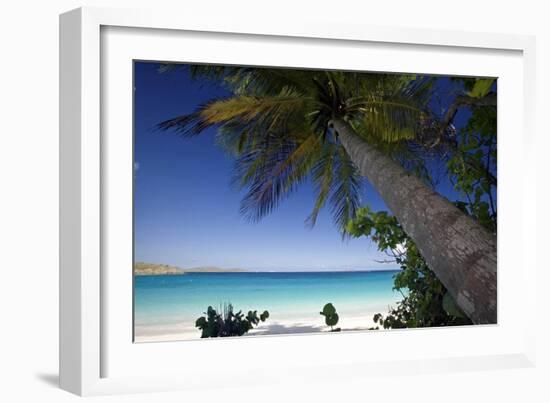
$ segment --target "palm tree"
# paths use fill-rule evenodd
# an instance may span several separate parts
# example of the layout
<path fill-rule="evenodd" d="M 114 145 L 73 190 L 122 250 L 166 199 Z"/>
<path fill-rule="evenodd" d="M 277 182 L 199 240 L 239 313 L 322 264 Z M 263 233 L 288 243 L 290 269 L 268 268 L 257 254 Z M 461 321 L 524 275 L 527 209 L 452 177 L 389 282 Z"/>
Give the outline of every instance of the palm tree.
<path fill-rule="evenodd" d="M 195 135 L 212 125 L 219 125 L 219 141 L 236 155 L 236 179 L 249 190 L 240 207 L 244 215 L 256 221 L 275 209 L 281 200 L 309 177 L 314 181 L 318 199 L 307 221 L 313 225 L 321 208 L 330 200 L 335 223 L 342 229 L 360 205 L 359 190 L 362 177 L 366 177 L 377 190 L 406 232 L 412 238 L 431 268 L 461 308 L 474 323 L 496 323 L 496 237 L 434 191 L 422 178 L 412 172 L 410 164 L 422 171 L 422 160 L 412 159 L 407 144 L 426 129 L 435 126 L 428 107 L 430 80 L 411 76 L 356 73 L 210 66 L 194 66 L 191 72 L 221 79 L 234 95 L 224 99 L 214 99 L 190 114 L 174 118 L 160 124 L 161 129 L 175 129 L 185 135 Z"/>

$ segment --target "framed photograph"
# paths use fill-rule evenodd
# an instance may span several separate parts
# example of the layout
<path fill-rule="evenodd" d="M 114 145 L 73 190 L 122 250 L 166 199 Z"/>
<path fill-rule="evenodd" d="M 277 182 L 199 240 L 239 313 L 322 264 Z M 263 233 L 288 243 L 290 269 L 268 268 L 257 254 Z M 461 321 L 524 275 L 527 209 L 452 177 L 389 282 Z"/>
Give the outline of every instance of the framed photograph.
<path fill-rule="evenodd" d="M 534 39 L 524 36 L 375 28 L 313 21 L 283 28 L 276 23 L 212 19 L 199 16 L 183 23 L 170 13 L 88 8 L 67 12 L 60 17 L 60 188 L 60 381 L 62 388 L 83 395 L 216 387 L 246 383 L 292 382 L 296 375 L 314 381 L 381 374 L 529 367 L 534 359 L 533 330 L 518 325 L 518 318 L 533 315 L 536 267 L 526 241 L 534 235 L 532 140 L 534 77 Z M 219 363 L 231 362 L 231 371 Z"/>

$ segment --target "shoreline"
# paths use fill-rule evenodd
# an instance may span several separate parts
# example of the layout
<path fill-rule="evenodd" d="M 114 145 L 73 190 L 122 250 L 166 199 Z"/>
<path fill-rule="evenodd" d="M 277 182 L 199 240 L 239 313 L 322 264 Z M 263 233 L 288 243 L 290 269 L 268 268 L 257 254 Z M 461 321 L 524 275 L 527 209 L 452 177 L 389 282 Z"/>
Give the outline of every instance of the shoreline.
<path fill-rule="evenodd" d="M 240 337 L 253 337 L 271 335 L 285 335 L 330 332 L 330 327 L 326 326 L 320 314 L 318 319 L 312 321 L 311 318 L 300 318 L 285 320 L 268 320 L 260 324 L 245 335 Z M 198 340 L 201 334 L 200 329 L 187 325 L 175 324 L 173 325 L 135 325 L 135 331 L 134 342 L 139 343 L 152 342 Z M 376 312 L 370 312 L 363 315 L 348 317 L 342 317 L 335 328 L 341 328 L 341 331 L 356 331 L 367 330 L 375 325 L 372 319 Z"/>
<path fill-rule="evenodd" d="M 192 274 L 248 274 L 323 274 L 368 273 L 399 272 L 401 268 L 389 268 L 385 269 L 357 269 L 339 270 L 335 269 L 327 270 L 309 270 L 293 271 L 289 270 L 285 271 L 269 270 L 228 269 L 224 269 L 217 271 L 210 271 L 195 269 L 181 269 L 177 272 L 154 272 L 134 271 L 134 277 L 175 276 L 182 276 Z"/>

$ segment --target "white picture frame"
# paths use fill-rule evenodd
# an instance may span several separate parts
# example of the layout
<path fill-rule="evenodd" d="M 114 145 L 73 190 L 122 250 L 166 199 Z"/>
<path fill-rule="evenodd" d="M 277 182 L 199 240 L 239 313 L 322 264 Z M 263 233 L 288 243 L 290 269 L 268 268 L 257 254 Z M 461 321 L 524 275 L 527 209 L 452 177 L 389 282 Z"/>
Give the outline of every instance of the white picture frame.
<path fill-rule="evenodd" d="M 123 211 L 130 184 L 124 185 L 125 171 L 112 163 L 113 153 L 124 152 L 125 142 L 112 142 L 108 133 L 116 127 L 126 134 L 131 123 L 127 114 L 131 109 L 131 74 L 123 85 L 117 86 L 131 59 L 138 59 L 131 37 L 141 35 L 139 43 L 147 60 L 174 60 L 180 56 L 161 52 L 190 33 L 196 41 L 208 37 L 215 41 L 235 40 L 275 47 L 291 45 L 302 49 L 319 45 L 346 52 L 366 46 L 374 52 L 390 49 L 385 64 L 368 64 L 370 69 L 458 74 L 467 70 L 449 68 L 443 57 L 438 68 L 433 52 L 442 52 L 450 59 L 469 52 L 472 61 L 486 59 L 487 65 L 478 67 L 477 74 L 491 76 L 491 69 L 511 67 L 504 74 L 510 87 L 509 95 L 499 87 L 499 136 L 504 136 L 503 146 L 499 142 L 499 175 L 509 178 L 499 190 L 499 204 L 503 191 L 508 196 L 499 217 L 499 276 L 502 266 L 521 265 L 521 279 L 515 282 L 523 301 L 515 309 L 527 316 L 534 315 L 536 264 L 527 247 L 527 234 L 535 235 L 534 188 L 534 140 L 535 42 L 530 36 L 373 27 L 309 20 L 300 25 L 282 25 L 276 22 L 213 18 L 196 14 L 184 19 L 167 11 L 82 8 L 60 15 L 60 382 L 62 388 L 80 395 L 89 395 L 224 386 L 241 382 L 266 383 L 311 380 L 356 378 L 371 375 L 521 367 L 534 364 L 535 330 L 513 325 L 509 301 L 515 297 L 506 292 L 513 283 L 505 277 L 499 277 L 499 325 L 451 329 L 430 329 L 323 336 L 308 335 L 194 342 L 192 349 L 181 343 L 155 343 L 136 349 L 127 338 L 128 300 L 119 303 L 110 298 L 113 292 L 129 291 L 131 276 L 113 276 L 110 245 L 127 242 L 127 220 L 117 221 L 110 212 Z M 236 366 L 228 376 L 227 371 L 211 371 L 199 361 L 204 354 L 238 356 L 243 349 L 269 352 L 258 364 Z M 371 346 L 386 340 L 395 345 L 411 343 L 420 351 L 402 347 L 393 355 L 376 354 L 380 347 L 352 355 L 350 351 L 368 340 Z M 287 65 L 318 67 L 367 67 L 363 65 L 350 66 L 349 60 L 340 65 L 315 65 L 315 57 L 301 60 L 298 51 Z M 245 60 L 241 57 L 234 63 L 270 65 L 273 52 L 257 51 Z M 344 359 L 318 359 L 314 348 L 348 349 Z M 522 155 L 523 167 L 513 174 L 503 162 L 514 149 Z M 412 58 L 404 65 L 399 59 L 420 52 L 436 66 L 429 72 Z M 501 225 L 504 220 L 522 242 L 513 252 L 507 249 L 507 229 Z M 192 61 L 229 62 L 228 58 L 214 59 L 197 51 Z M 462 339 L 461 348 L 445 349 L 442 339 Z M 521 109 L 514 117 L 501 118 L 502 110 Z M 506 133 L 512 128 L 523 135 L 512 139 Z M 155 41 L 166 43 L 158 49 L 147 51 Z M 136 362 L 143 362 L 148 371 L 136 369 Z M 116 189 L 126 189 L 126 193 L 110 197 Z M 104 58 L 122 59 L 111 66 Z M 523 191 L 512 194 L 508 191 L 519 185 Z M 422 349 L 424 345 L 438 346 L 439 350 Z M 110 121 L 115 107 L 118 121 Z M 292 351 L 292 356 L 283 357 L 281 351 Z M 502 55 L 501 67 L 496 61 Z"/>

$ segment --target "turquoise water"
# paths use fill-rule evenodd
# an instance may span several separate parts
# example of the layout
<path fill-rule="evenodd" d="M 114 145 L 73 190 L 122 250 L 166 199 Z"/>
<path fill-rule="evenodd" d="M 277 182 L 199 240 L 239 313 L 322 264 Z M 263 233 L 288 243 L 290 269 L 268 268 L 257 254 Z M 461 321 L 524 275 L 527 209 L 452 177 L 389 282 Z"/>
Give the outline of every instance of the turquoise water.
<path fill-rule="evenodd" d="M 184 275 L 162 276 L 135 276 L 134 317 L 136 328 L 177 325 L 192 328 L 196 319 L 201 316 L 209 305 L 218 308 L 221 304 L 230 302 L 238 310 L 269 310 L 271 322 L 294 320 L 301 321 L 305 319 L 318 321 L 320 317 L 319 312 L 325 303 L 332 302 L 338 310 L 340 317 L 365 315 L 374 312 L 386 312 L 388 306 L 393 305 L 402 298 L 401 294 L 392 290 L 394 271 L 354 272 L 292 272 L 260 273 L 256 272 L 228 273 L 188 273 Z"/>

